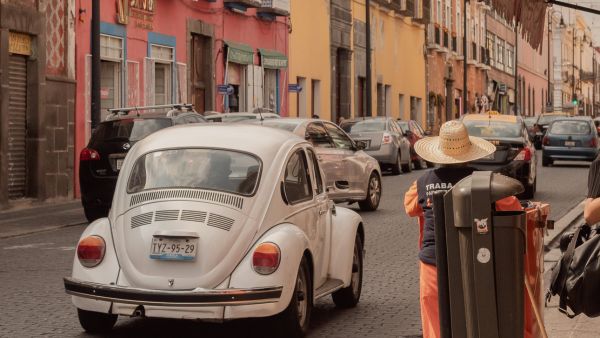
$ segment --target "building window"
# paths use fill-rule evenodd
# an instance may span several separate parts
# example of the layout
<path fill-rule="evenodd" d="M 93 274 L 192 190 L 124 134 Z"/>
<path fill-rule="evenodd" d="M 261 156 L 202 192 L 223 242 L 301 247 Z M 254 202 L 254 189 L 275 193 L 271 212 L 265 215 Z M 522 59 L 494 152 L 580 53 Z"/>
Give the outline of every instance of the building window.
<path fill-rule="evenodd" d="M 504 40 L 497 38 L 496 39 L 496 55 L 497 67 L 503 69 L 504 67 L 504 60 L 505 44 Z"/>
<path fill-rule="evenodd" d="M 488 32 L 487 37 L 487 52 L 490 66 L 495 66 L 495 60 L 496 56 L 495 53 L 495 36 L 492 34 Z"/>
<path fill-rule="evenodd" d="M 173 90 L 172 85 L 173 82 L 172 71 L 174 56 L 174 48 L 153 44 L 151 47 L 151 56 L 154 60 L 154 104 L 159 105 L 171 103 Z"/>
<path fill-rule="evenodd" d="M 263 90 L 264 88 L 263 99 L 263 107 L 265 107 L 276 113 L 280 112 L 279 111 L 278 101 L 278 86 L 279 70 L 266 68 L 264 70 Z"/>
<path fill-rule="evenodd" d="M 123 39 L 107 35 L 100 35 L 101 61 L 101 111 L 111 108 L 119 107 L 122 101 L 121 97 L 123 94 L 121 88 L 122 79 L 123 53 Z"/>
<path fill-rule="evenodd" d="M 515 55 L 514 52 L 514 47 L 511 45 L 507 43 L 506 46 L 506 58 L 507 56 L 506 63 L 506 69 L 508 73 L 513 74 L 514 74 L 514 66 L 513 68 Z"/>
<path fill-rule="evenodd" d="M 311 82 L 311 100 L 312 116 L 314 117 L 319 116 L 320 118 L 320 108 L 321 104 L 320 95 L 321 81 L 319 80 L 313 79 Z"/>
<path fill-rule="evenodd" d="M 437 2 L 437 8 L 436 6 L 437 14 L 437 20 L 436 20 L 439 25 L 442 25 L 443 21 L 442 14 L 443 11 L 442 6 L 442 2 L 443 1 L 439 0 Z"/>
<path fill-rule="evenodd" d="M 306 78 L 304 77 L 297 77 L 297 83 L 300 88 L 300 92 L 297 92 L 297 111 L 298 117 L 302 118 L 306 118 L 307 116 L 306 97 Z"/>
<path fill-rule="evenodd" d="M 378 82 L 377 87 L 377 116 L 385 116 L 385 96 L 384 85 Z"/>
<path fill-rule="evenodd" d="M 410 110 L 411 120 L 415 120 L 420 125 L 422 125 L 422 99 L 420 98 L 411 96 L 410 99 Z"/>
<path fill-rule="evenodd" d="M 446 21 L 445 23 L 446 27 L 450 30 L 452 26 L 452 22 L 451 5 L 450 0 L 446 0 L 446 4 L 445 17 Z"/>

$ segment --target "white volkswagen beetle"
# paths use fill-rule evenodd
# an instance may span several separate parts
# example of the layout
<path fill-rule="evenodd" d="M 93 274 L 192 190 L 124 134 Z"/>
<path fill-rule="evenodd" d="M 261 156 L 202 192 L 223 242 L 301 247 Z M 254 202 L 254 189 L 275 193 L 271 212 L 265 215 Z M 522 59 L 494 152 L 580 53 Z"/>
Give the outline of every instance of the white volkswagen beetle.
<path fill-rule="evenodd" d="M 80 323 L 87 332 L 102 332 L 112 329 L 118 315 L 222 321 L 241 318 L 272 317 L 274 325 L 282 327 L 289 335 L 303 335 L 308 328 L 312 304 L 317 299 L 332 294 L 334 303 L 341 307 L 355 307 L 361 295 L 364 231 L 360 216 L 351 210 L 337 207 L 328 199 L 322 172 L 312 147 L 308 142 L 286 131 L 249 125 L 187 125 L 162 130 L 137 143 L 131 150 L 123 163 L 109 217 L 92 222 L 83 233 L 77 247 L 72 276 L 64 279 L 65 288 L 78 310 Z"/>

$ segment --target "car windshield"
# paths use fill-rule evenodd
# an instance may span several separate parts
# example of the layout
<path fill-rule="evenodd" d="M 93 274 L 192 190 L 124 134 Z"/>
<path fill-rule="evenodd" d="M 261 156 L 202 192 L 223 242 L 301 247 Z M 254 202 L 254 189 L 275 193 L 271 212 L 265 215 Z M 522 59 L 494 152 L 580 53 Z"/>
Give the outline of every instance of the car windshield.
<path fill-rule="evenodd" d="M 259 180 L 260 162 L 256 156 L 238 152 L 219 149 L 169 149 L 171 150 L 156 151 L 144 155 L 137 160 L 131 173 L 127 188 L 128 193 L 135 193 L 150 189 L 175 188 L 208 189 L 221 191 L 248 196 L 254 193 Z"/>
<path fill-rule="evenodd" d="M 345 123 L 341 126 L 344 131 L 348 133 L 370 132 L 385 131 L 386 129 L 386 120 L 364 120 L 362 121 Z"/>
<path fill-rule="evenodd" d="M 408 122 L 402 122 L 400 121 L 396 123 L 400 126 L 400 127 L 403 133 L 404 133 L 410 129 L 409 126 Z"/>
<path fill-rule="evenodd" d="M 567 117 L 567 115 L 541 115 L 539 118 L 537 123 L 542 125 L 546 125 L 557 119 L 559 119 Z"/>
<path fill-rule="evenodd" d="M 131 119 L 117 120 L 101 123 L 94 133 L 94 141 L 128 141 L 133 142 L 138 141 L 155 132 L 161 129 L 166 128 L 172 125 L 171 120 L 166 118 L 152 118 L 150 119 Z"/>
<path fill-rule="evenodd" d="M 552 124 L 550 132 L 551 134 L 562 135 L 586 135 L 591 133 L 591 129 L 588 122 L 580 121 L 569 121 L 566 120 L 562 121 L 557 121 Z"/>
<path fill-rule="evenodd" d="M 535 124 L 536 118 L 526 118 L 523 120 L 525 124 L 527 127 L 531 127 Z"/>
<path fill-rule="evenodd" d="M 516 138 L 521 137 L 521 129 L 519 124 L 515 123 L 495 121 L 487 121 L 467 120 L 463 120 L 464 123 L 468 130 L 470 136 L 482 137 L 485 138 Z"/>

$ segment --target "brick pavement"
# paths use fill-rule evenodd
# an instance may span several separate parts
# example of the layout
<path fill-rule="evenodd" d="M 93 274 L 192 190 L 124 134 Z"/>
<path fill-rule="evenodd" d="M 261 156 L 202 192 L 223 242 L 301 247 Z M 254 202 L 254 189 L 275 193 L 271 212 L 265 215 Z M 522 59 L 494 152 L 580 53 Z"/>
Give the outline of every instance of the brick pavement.
<path fill-rule="evenodd" d="M 329 297 L 318 302 L 314 311 L 310 337 L 420 337 L 420 325 L 418 305 L 417 246 L 418 231 L 415 221 L 406 217 L 402 209 L 402 195 L 408 186 L 421 173 L 417 172 L 408 175 L 384 177 L 384 194 L 380 210 L 372 213 L 361 213 L 365 221 L 366 231 L 366 253 L 363 295 L 357 308 L 345 310 L 335 309 Z M 0 278 L 4 286 L 0 291 L 0 300 L 4 304 L 11 304 L 9 312 L 4 313 L 0 322 L 0 337 L 44 336 L 49 337 L 87 337 L 78 324 L 75 310 L 62 289 L 62 277 L 70 274 L 75 245 L 84 226 L 75 226 L 32 235 L 0 239 Z M 154 336 L 181 336 L 196 332 L 208 337 L 230 337 L 261 336 L 265 328 L 262 320 L 243 321 L 225 324 L 205 324 L 183 321 L 139 319 L 122 318 L 110 337 Z M 581 197 L 587 171 L 586 167 L 540 168 L 539 198 L 552 203 L 554 216 L 566 213 Z M 550 307 L 546 312 L 546 318 L 550 329 L 555 328 L 550 337 L 571 337 L 575 331 L 577 336 L 586 337 L 584 329 L 592 327 L 583 317 L 569 322 Z M 28 222 L 42 222 L 52 220 L 38 210 L 26 215 Z M 0 224 L 6 220 L 8 214 L 3 211 L 0 215 Z M 0 225 L 0 236 L 5 229 Z"/>

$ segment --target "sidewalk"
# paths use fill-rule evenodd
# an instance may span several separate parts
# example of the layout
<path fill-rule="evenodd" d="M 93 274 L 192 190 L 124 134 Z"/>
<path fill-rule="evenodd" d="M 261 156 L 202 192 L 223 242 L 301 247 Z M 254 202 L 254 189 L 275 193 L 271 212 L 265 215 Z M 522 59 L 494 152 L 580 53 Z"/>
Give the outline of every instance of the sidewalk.
<path fill-rule="evenodd" d="M 544 310 L 544 321 L 549 338 L 595 338 L 600 337 L 600 318 L 589 318 L 584 315 L 580 315 L 572 319 L 563 314 L 558 311 L 559 296 L 555 296 Z M 544 257 L 544 276 L 545 288 L 547 288 L 550 277 L 551 269 L 561 256 L 561 252 L 558 248 L 558 243 L 560 236 L 563 232 L 568 231 L 572 226 L 576 226 L 582 224 L 583 204 L 579 204 L 562 218 L 555 225 L 555 230 L 550 231 L 545 240 L 545 244 L 547 252 Z"/>
<path fill-rule="evenodd" d="M 18 236 L 70 226 L 88 223 L 84 215 L 80 200 L 74 200 L 72 201 L 34 205 L 30 205 L 0 212 L 0 238 L 4 238 Z"/>

